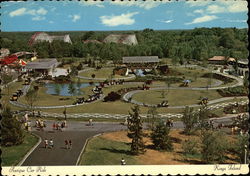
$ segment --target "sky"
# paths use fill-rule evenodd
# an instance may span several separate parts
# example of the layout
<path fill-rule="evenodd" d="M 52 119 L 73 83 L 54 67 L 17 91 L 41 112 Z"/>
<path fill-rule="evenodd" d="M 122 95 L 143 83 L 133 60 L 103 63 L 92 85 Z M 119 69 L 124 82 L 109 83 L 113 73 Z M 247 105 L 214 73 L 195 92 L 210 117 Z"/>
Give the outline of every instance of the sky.
<path fill-rule="evenodd" d="M 210 0 L 185 1 L 185 0 L 174 1 L 164 0 L 160 1 L 148 0 L 145 1 L 141 0 L 133 1 L 135 0 L 113 1 L 109 0 L 99 1 L 94 1 L 90 0 L 86 1 L 51 1 L 47 0 L 43 1 L 37 1 L 30 0 L 26 1 L 11 1 L 1 2 L 1 29 L 3 32 L 16 31 L 101 31 L 134 30 L 142 30 L 146 28 L 150 28 L 156 30 L 187 29 L 191 29 L 201 27 L 220 27 L 224 28 L 228 27 L 247 28 L 248 10 L 247 5 L 247 1 L 243 0 L 218 0 L 214 1 Z"/>

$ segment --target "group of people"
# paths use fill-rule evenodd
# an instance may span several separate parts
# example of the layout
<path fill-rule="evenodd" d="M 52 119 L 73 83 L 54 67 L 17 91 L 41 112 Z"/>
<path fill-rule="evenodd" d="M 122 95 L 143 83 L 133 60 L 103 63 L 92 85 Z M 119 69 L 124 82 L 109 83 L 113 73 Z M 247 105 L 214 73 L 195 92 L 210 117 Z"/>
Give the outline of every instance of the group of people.
<path fill-rule="evenodd" d="M 54 143 L 52 139 L 48 140 L 49 139 L 45 139 L 44 142 L 44 148 L 47 148 L 52 149 L 54 147 Z"/>
<path fill-rule="evenodd" d="M 35 126 L 37 129 L 43 130 L 44 127 L 46 127 L 46 125 L 45 121 L 41 119 L 37 119 L 35 123 L 36 123 Z"/>
<path fill-rule="evenodd" d="M 49 141 L 46 137 L 44 140 L 44 148 L 49 148 L 50 149 L 54 148 L 54 142 L 51 138 Z M 69 138 L 69 140 L 65 140 L 65 143 L 66 149 L 71 149 L 72 147 L 72 142 Z"/>
<path fill-rule="evenodd" d="M 67 149 L 71 149 L 72 147 L 72 141 L 70 140 L 65 140 L 65 148 Z"/>
<path fill-rule="evenodd" d="M 173 119 L 167 119 L 165 125 L 168 127 L 173 127 Z"/>
<path fill-rule="evenodd" d="M 58 130 L 63 131 L 63 129 L 67 127 L 67 125 L 66 120 L 62 121 L 61 123 L 59 122 L 56 123 L 55 121 L 52 126 L 53 130 Z"/>

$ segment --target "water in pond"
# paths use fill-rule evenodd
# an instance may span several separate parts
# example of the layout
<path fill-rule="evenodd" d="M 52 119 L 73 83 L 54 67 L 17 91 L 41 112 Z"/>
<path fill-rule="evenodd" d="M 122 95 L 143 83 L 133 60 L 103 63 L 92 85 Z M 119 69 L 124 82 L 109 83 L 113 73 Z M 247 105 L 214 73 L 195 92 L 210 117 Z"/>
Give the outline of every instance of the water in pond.
<path fill-rule="evenodd" d="M 95 83 L 91 85 L 88 83 L 82 83 L 78 85 L 79 84 L 73 84 L 73 86 L 75 90 L 74 94 L 70 94 L 69 91 L 69 85 L 71 84 L 63 84 L 47 83 L 49 84 L 45 84 L 45 86 L 47 89 L 46 93 L 49 94 L 54 95 L 67 96 L 71 96 L 75 95 L 74 96 L 82 95 L 85 93 L 79 89 L 84 88 L 86 87 L 100 85 L 97 83 Z"/>

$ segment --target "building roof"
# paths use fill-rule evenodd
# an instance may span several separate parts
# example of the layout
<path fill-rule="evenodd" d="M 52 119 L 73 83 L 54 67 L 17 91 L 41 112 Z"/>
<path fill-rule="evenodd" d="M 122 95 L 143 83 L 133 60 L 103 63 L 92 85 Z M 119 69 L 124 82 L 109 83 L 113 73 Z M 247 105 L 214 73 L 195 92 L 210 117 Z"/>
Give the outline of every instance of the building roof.
<path fill-rule="evenodd" d="M 238 60 L 238 63 L 243 64 L 244 64 L 248 65 L 249 61 L 248 59 L 242 59 Z"/>
<path fill-rule="evenodd" d="M 230 57 L 230 58 L 223 56 L 214 56 L 214 57 L 207 59 L 210 61 L 226 61 L 224 60 L 231 61 L 235 61 L 235 59 Z"/>
<path fill-rule="evenodd" d="M 135 34 L 111 34 L 109 35 L 105 38 L 103 42 L 108 43 L 118 43 L 130 45 L 137 45 L 138 43 L 137 39 Z"/>
<path fill-rule="evenodd" d="M 37 60 L 33 62 L 28 62 L 26 66 L 24 67 L 27 69 L 49 69 L 55 67 L 59 64 L 56 59 L 40 59 L 38 60 Z"/>
<path fill-rule="evenodd" d="M 42 41 L 47 41 L 51 43 L 54 40 L 60 40 L 65 42 L 68 43 L 72 44 L 72 42 L 70 38 L 69 34 L 63 35 L 54 36 L 56 35 L 50 35 L 44 32 L 38 32 L 33 35 L 32 36 L 29 42 L 30 45 L 32 45 L 37 42 Z"/>
<path fill-rule="evenodd" d="M 158 62 L 160 61 L 158 57 L 159 56 L 134 56 L 130 57 L 123 57 L 122 60 L 123 58 L 123 63 L 153 63 Z"/>

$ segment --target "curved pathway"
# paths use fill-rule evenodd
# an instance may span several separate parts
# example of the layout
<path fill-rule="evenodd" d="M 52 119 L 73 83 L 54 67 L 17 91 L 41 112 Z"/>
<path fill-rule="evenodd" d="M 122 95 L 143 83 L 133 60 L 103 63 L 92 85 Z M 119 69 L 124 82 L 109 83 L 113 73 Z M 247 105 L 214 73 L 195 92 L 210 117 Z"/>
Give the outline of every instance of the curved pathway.
<path fill-rule="evenodd" d="M 103 93 L 100 98 L 94 101 L 86 103 L 79 104 L 73 105 L 62 105 L 58 106 L 60 105 L 50 106 L 35 106 L 32 108 L 37 109 L 49 109 L 64 108 L 68 108 L 77 106 L 81 106 L 83 105 L 95 103 L 102 100 L 104 97 Z M 30 106 L 26 104 L 18 102 L 19 101 L 9 101 L 12 105 L 17 106 L 23 108 L 29 108 Z"/>
<path fill-rule="evenodd" d="M 87 126 L 87 122 L 68 121 L 67 123 L 68 127 L 63 131 L 56 131 L 52 129 L 53 121 L 46 121 L 46 128 L 42 131 L 38 131 L 34 128 L 32 132 L 39 136 L 42 139 L 40 143 L 28 157 L 24 161 L 21 165 L 24 166 L 44 166 L 67 165 L 77 165 L 78 158 L 79 158 L 82 150 L 85 145 L 87 139 L 101 133 L 115 131 L 126 130 L 127 126 L 121 124 L 116 122 L 97 122 L 92 126 Z M 219 123 L 228 124 L 230 123 L 232 118 L 237 116 L 237 114 L 230 114 L 224 117 L 216 118 L 212 118 L 216 127 Z M 45 149 L 43 143 L 44 139 L 48 139 L 48 140 L 52 139 L 54 142 L 54 149 Z M 173 129 L 183 129 L 184 125 L 181 121 L 173 122 Z M 64 143 L 65 139 L 72 140 L 72 149 L 66 149 Z M 36 124 L 32 120 L 32 125 Z M 143 125 L 146 127 L 146 124 Z"/>
<path fill-rule="evenodd" d="M 216 82 L 213 86 L 208 88 L 202 87 L 171 87 L 168 89 L 179 90 L 216 90 L 221 89 L 228 88 L 228 86 L 214 87 L 220 85 L 221 82 Z M 129 101 L 129 99 L 131 99 L 133 95 L 142 91 L 144 90 L 134 90 L 136 91 L 132 91 L 128 92 L 122 96 L 122 99 L 127 102 L 139 105 L 153 106 L 157 106 L 156 105 L 148 104 L 144 104 L 144 103 L 133 100 Z M 71 105 L 51 106 L 35 106 L 34 109 L 46 109 L 63 108 L 67 108 L 84 105 L 89 103 L 82 103 L 84 104 Z M 212 72 L 237 80 L 237 83 L 229 87 L 234 87 L 238 86 L 243 85 L 243 80 L 240 78 L 230 75 L 222 73 L 216 71 L 212 71 Z M 26 104 L 21 103 L 17 101 L 10 101 L 10 102 L 12 105 L 24 108 L 28 108 L 30 107 Z M 219 102 L 232 99 L 231 97 L 224 97 L 226 98 L 222 98 L 210 101 L 210 104 Z M 30 86 L 31 85 L 25 85 L 22 90 L 23 90 L 24 94 L 25 95 L 28 90 Z M 150 88 L 150 90 L 160 90 L 168 88 L 166 87 L 153 87 L 155 88 Z M 169 106 L 169 108 L 183 108 L 186 106 Z M 95 101 L 91 102 L 92 103 L 94 103 L 103 99 L 104 97 L 104 95 L 102 95 L 101 98 Z M 80 72 L 86 71 L 93 70 L 93 68 L 89 68 L 81 71 Z M 190 105 L 190 107 L 195 107 L 200 106 L 196 104 L 192 104 L 194 105 Z M 96 79 L 105 79 L 103 78 L 93 78 Z M 86 79 L 83 77 L 82 77 L 82 78 Z"/>
<path fill-rule="evenodd" d="M 169 87 L 169 88 L 165 86 L 159 87 L 150 88 L 149 90 L 162 90 L 166 89 L 177 90 L 215 90 L 228 88 L 229 86 L 225 86 L 215 87 L 216 86 L 220 83 L 219 82 L 215 84 L 217 85 L 212 85 L 212 87 Z M 143 90 L 133 90 L 135 91 L 126 92 L 128 93 L 124 94 L 122 98 L 124 101 L 139 105 L 144 106 L 142 105 L 151 106 L 155 106 L 157 105 L 150 104 L 146 104 L 132 99 L 132 96 L 137 93 L 145 91 Z M 212 72 L 237 80 L 237 83 L 231 86 L 230 87 L 235 87 L 243 85 L 243 80 L 240 78 L 230 75 L 222 73 L 216 72 Z M 225 97 L 223 98 L 217 99 L 209 101 L 209 104 L 217 103 L 222 101 L 229 100 L 234 98 L 236 97 Z M 167 108 L 183 108 L 186 106 L 170 106 Z M 191 107 L 195 107 L 200 106 L 196 104 L 192 104 L 194 105 L 188 105 Z M 239 97 L 237 98 L 242 98 L 240 97 Z"/>
<path fill-rule="evenodd" d="M 104 81 L 108 79 L 106 78 L 92 78 L 84 76 L 79 76 L 79 75 L 76 77 L 83 79 L 89 80 Z M 116 78 L 112 78 L 112 80 L 126 80 L 135 78 L 135 75 L 131 75 L 133 74 L 129 75 L 128 77 Z M 94 70 L 94 68 L 87 68 L 89 69 L 81 70 L 80 69 L 79 73 L 86 72 L 92 70 Z"/>

